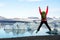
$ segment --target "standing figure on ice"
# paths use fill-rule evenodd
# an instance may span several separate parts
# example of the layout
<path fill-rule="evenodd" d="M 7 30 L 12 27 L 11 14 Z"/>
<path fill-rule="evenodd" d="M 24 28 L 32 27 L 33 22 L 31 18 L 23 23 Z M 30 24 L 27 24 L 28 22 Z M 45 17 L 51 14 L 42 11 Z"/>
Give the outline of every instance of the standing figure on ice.
<path fill-rule="evenodd" d="M 48 9 L 48 5 L 46 11 L 47 12 L 43 11 L 41 13 L 41 10 L 39 6 L 39 11 L 41 15 L 41 22 L 36 32 L 37 33 L 40 29 L 43 23 L 46 25 L 50 32 L 51 30 L 51 29 L 48 24 L 47 21 L 47 17 Z"/>

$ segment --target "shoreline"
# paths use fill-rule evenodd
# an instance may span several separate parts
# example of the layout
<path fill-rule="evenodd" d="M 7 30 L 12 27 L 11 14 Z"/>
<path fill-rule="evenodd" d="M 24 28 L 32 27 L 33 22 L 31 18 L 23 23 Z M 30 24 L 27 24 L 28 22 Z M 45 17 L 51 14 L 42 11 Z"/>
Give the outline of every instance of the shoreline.
<path fill-rule="evenodd" d="M 0 40 L 60 40 L 60 35 L 50 35 L 46 36 L 32 36 L 22 37 L 10 38 L 0 38 Z"/>

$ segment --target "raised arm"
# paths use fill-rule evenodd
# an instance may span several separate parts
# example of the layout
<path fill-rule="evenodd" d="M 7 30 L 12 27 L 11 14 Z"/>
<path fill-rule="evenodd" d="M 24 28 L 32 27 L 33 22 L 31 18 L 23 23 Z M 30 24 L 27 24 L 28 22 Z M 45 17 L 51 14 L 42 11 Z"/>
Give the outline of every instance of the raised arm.
<path fill-rule="evenodd" d="M 39 8 L 39 13 L 42 14 L 40 7 Z"/>
<path fill-rule="evenodd" d="M 47 5 L 46 12 L 46 16 L 48 12 L 48 7 Z"/>

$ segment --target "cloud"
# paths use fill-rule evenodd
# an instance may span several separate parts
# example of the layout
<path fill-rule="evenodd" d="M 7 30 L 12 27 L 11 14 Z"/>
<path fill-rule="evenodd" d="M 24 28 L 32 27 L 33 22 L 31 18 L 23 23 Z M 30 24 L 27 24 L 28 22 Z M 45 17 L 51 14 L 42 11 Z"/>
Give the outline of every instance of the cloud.
<path fill-rule="evenodd" d="M 41 0 L 26 0 L 29 1 L 43 1 Z"/>
<path fill-rule="evenodd" d="M 60 8 L 51 8 L 50 11 L 53 12 L 60 12 Z"/>
<path fill-rule="evenodd" d="M 6 5 L 4 3 L 0 3 L 0 7 L 4 7 Z"/>
<path fill-rule="evenodd" d="M 44 1 L 42 0 L 17 0 L 20 1 L 24 1 L 33 2 L 40 1 Z"/>

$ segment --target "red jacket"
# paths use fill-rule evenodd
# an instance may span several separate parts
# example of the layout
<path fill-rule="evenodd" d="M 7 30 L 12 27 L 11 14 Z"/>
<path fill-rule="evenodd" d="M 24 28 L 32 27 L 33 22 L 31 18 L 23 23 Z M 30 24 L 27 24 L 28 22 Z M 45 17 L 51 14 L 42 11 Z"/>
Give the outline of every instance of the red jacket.
<path fill-rule="evenodd" d="M 41 18 L 41 21 L 47 21 L 47 19 L 46 18 L 42 19 L 44 18 Z M 39 6 L 39 12 L 41 16 L 42 14 L 40 7 Z M 48 5 L 46 11 L 46 15 L 47 17 L 48 9 Z"/>

